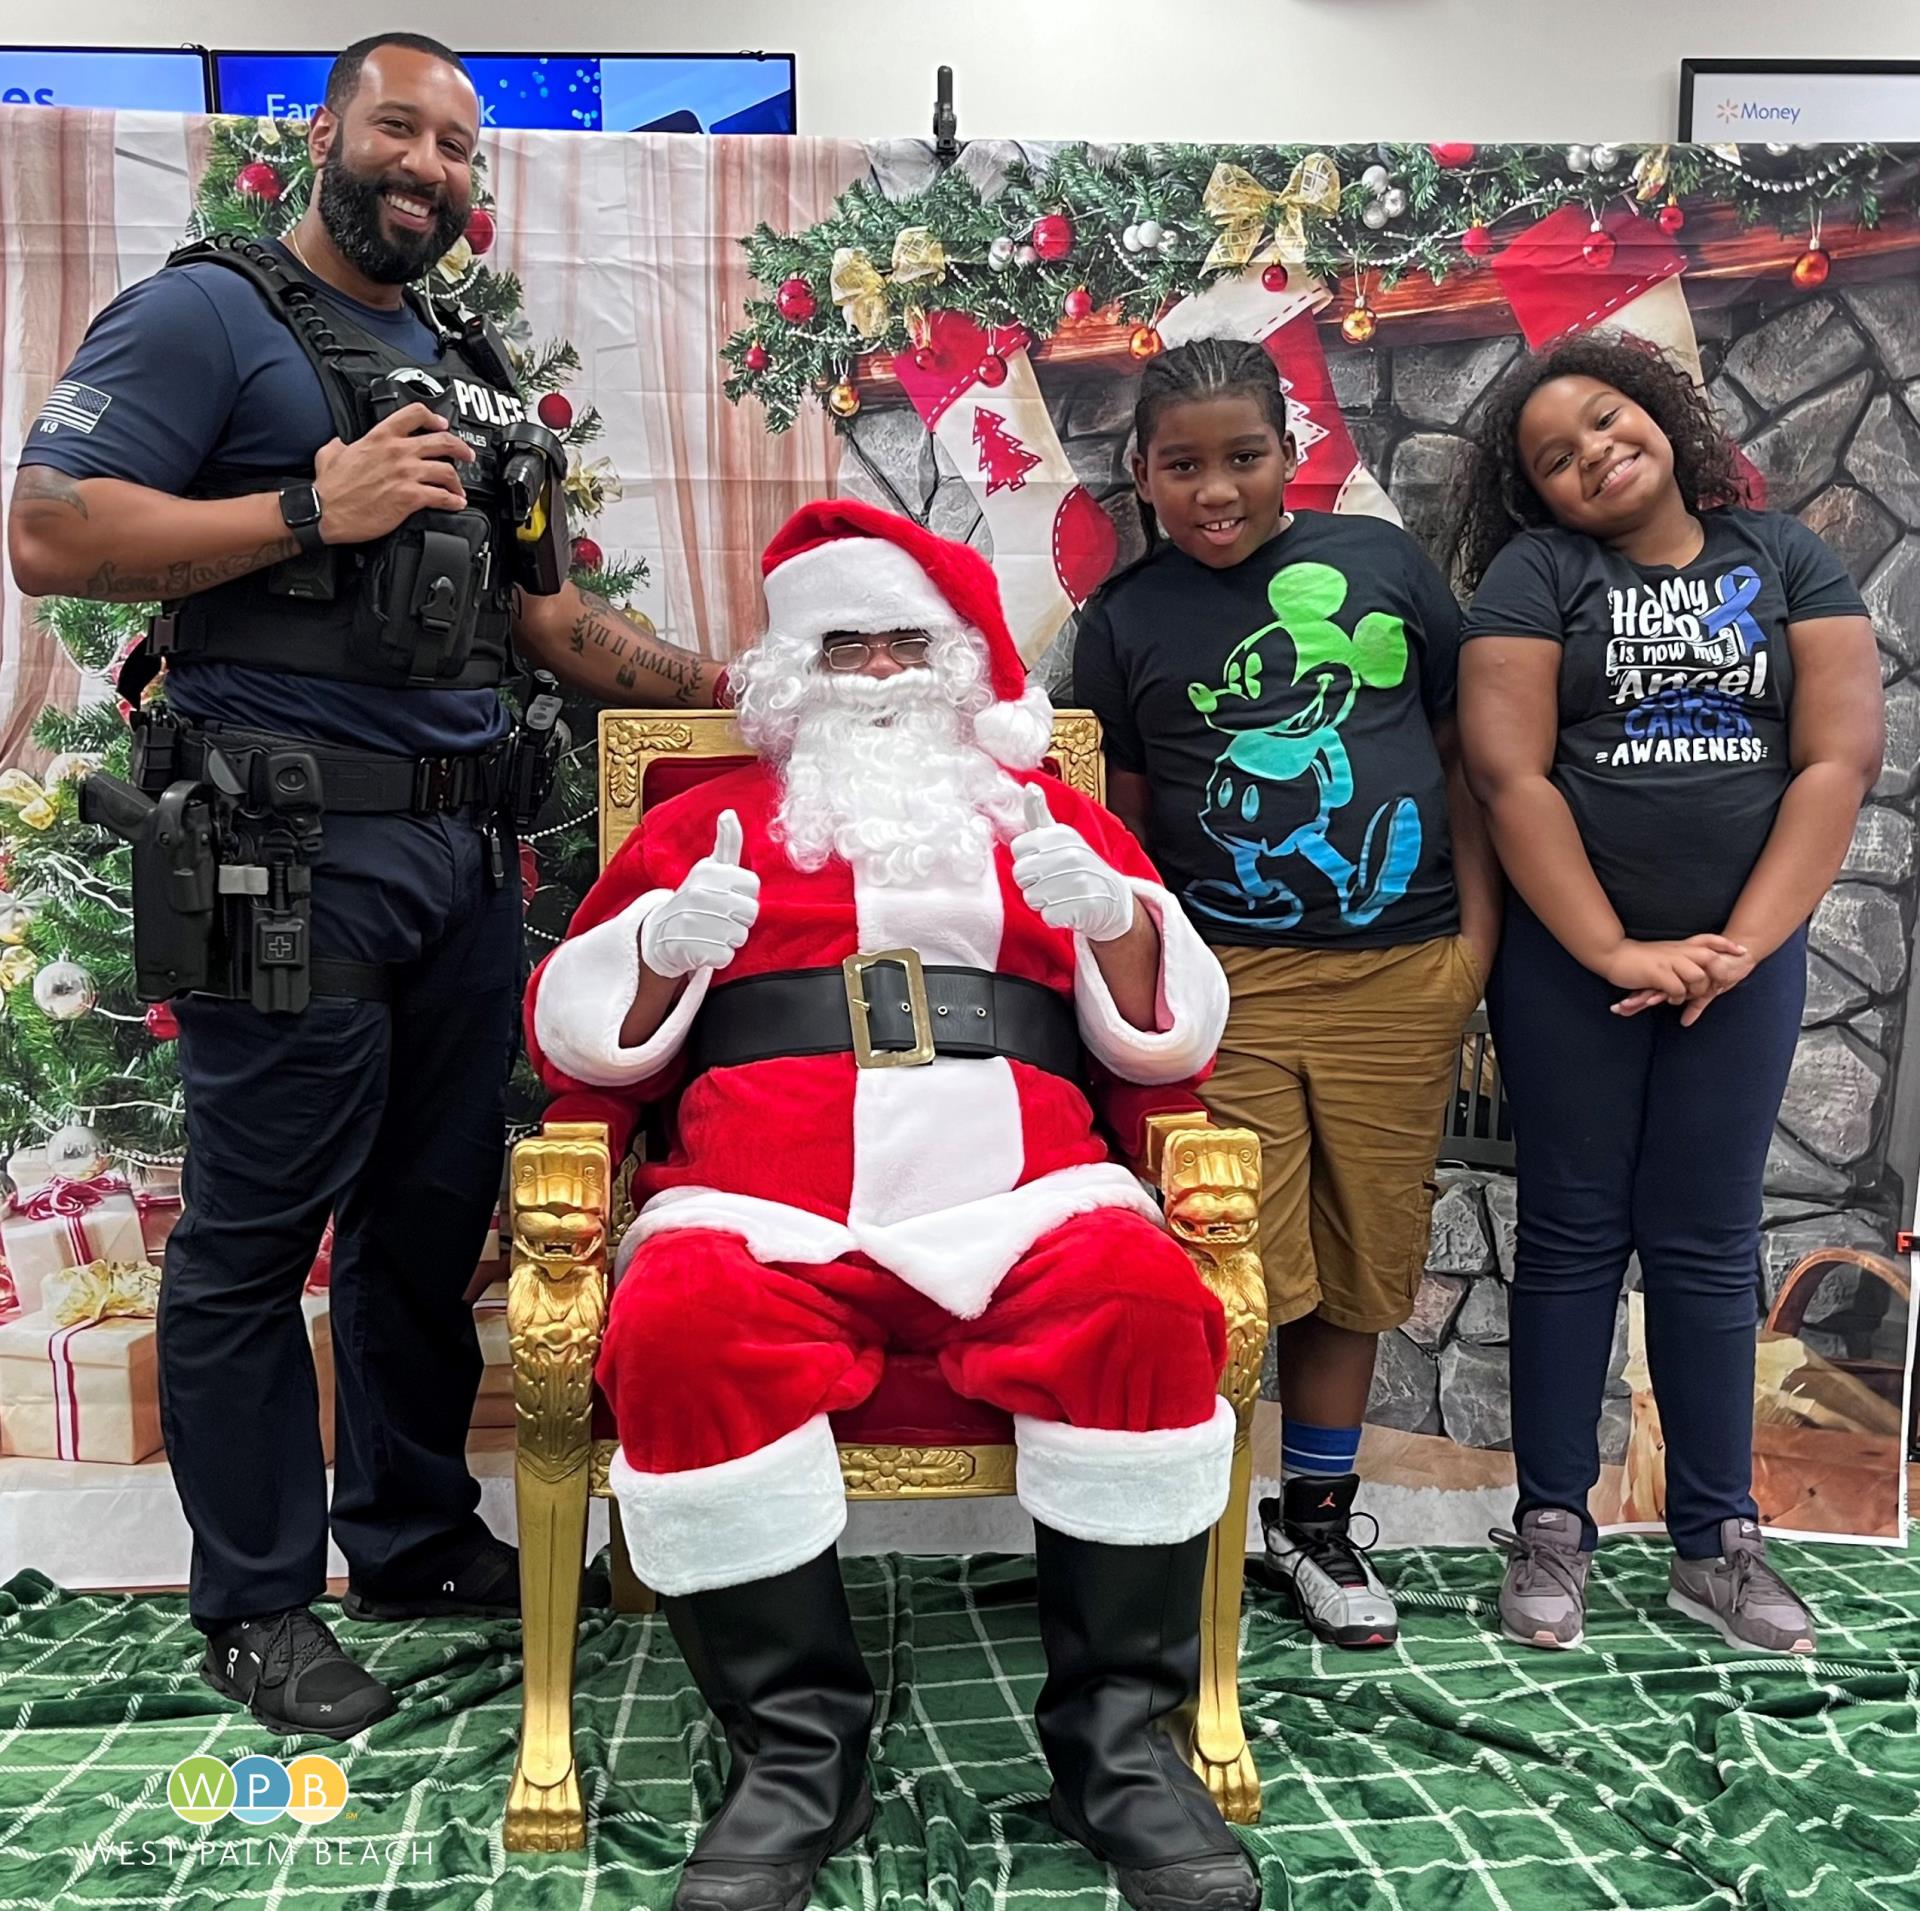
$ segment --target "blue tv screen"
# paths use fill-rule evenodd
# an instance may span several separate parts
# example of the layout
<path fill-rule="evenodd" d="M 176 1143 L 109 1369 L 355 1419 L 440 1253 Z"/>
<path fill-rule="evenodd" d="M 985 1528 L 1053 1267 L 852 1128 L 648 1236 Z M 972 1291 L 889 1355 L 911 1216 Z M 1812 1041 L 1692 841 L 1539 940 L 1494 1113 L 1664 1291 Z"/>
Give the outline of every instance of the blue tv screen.
<path fill-rule="evenodd" d="M 197 48 L 153 48 L 0 46 L 0 104 L 149 110 L 199 114 L 209 108 L 204 58 Z"/>
<path fill-rule="evenodd" d="M 462 56 L 471 72 L 487 127 L 576 130 L 794 133 L 796 128 L 795 63 L 791 55 L 591 55 L 475 54 Z M 332 54 L 214 50 L 212 57 L 216 111 L 295 119 L 310 119 L 322 99 Z"/>

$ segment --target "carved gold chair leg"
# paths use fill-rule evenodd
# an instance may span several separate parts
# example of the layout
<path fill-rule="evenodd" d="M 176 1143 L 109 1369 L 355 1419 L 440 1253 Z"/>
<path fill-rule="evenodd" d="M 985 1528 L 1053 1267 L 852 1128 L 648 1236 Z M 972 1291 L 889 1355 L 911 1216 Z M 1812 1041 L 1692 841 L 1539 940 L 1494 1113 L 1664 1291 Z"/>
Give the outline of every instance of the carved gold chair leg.
<path fill-rule="evenodd" d="M 657 1611 L 657 1595 L 637 1576 L 626 1541 L 618 1501 L 608 1498 L 612 1597 L 614 1610 L 623 1614 L 644 1615 Z"/>
<path fill-rule="evenodd" d="M 574 1657 L 590 1488 L 592 1375 L 605 1315 L 609 1163 L 605 1129 L 595 1124 L 556 1124 L 514 1149 L 510 1188 L 513 1258 L 507 1307 L 517 1422 L 515 1484 L 520 1543 L 524 1668 L 522 1733 L 507 1806 L 503 1843 L 515 1851 L 571 1849 L 584 1845 L 585 1815 L 571 1736 Z"/>
<path fill-rule="evenodd" d="M 1201 1685 L 1191 1759 L 1229 1823 L 1254 1824 L 1260 1816 L 1260 1785 L 1240 1715 L 1238 1699 L 1239 1637 L 1251 1471 L 1251 1430 L 1267 1336 L 1264 1276 L 1254 1243 L 1258 1206 L 1260 1150 L 1252 1132 L 1197 1123 L 1192 1117 L 1156 1116 L 1148 1118 L 1148 1167 L 1159 1174 L 1168 1225 L 1225 1309 L 1229 1352 L 1221 1389 L 1235 1413 L 1236 1428 L 1229 1498 L 1210 1545 L 1203 1606 Z"/>

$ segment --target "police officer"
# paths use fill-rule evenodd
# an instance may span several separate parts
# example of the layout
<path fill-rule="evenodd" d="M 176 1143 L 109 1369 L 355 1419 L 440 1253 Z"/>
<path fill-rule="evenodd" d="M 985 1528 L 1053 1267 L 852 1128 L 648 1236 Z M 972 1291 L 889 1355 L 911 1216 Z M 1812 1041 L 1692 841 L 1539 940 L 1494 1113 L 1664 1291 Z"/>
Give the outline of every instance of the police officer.
<path fill-rule="evenodd" d="M 315 200 L 282 245 L 195 246 L 101 312 L 25 447 L 7 527 L 15 578 L 24 592 L 165 603 L 148 646 L 169 665 L 165 714 L 147 713 L 136 762 L 149 796 L 171 779 L 207 779 L 229 794 L 222 905 L 273 912 L 221 992 L 183 993 L 177 1003 L 188 1134 L 183 1217 L 168 1246 L 158 1328 L 164 1437 L 194 1541 L 189 1609 L 209 1642 L 201 1676 L 272 1730 L 348 1738 L 397 1703 L 309 1609 L 324 1590 L 328 1517 L 313 1373 L 298 1297 L 330 1214 L 337 1218 L 331 1285 L 338 1431 L 330 1527 L 350 1568 L 345 1612 L 365 1620 L 517 1612 L 517 1557 L 482 1525 L 463 1449 L 481 1369 L 467 1288 L 498 1192 L 521 971 L 520 898 L 510 790 L 527 745 L 497 693 L 509 647 L 609 702 L 708 705 L 716 670 L 564 580 L 533 575 L 556 517 L 523 494 L 555 446 L 524 430 L 516 520 L 501 480 L 522 410 L 496 336 L 473 319 L 407 292 L 465 228 L 481 117 L 474 87 L 456 55 L 421 35 L 364 39 L 338 57 L 308 136 Z"/>

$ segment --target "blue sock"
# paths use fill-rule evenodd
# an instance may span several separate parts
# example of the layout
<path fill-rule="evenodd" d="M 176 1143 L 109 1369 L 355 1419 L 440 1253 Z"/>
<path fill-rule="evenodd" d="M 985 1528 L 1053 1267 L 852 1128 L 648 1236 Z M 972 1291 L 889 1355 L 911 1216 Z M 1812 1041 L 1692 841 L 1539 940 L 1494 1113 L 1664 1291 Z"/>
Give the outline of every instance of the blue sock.
<path fill-rule="evenodd" d="M 1361 1436 L 1361 1427 L 1323 1428 L 1286 1415 L 1282 1425 L 1282 1477 L 1286 1482 L 1296 1478 L 1338 1478 L 1354 1473 Z"/>

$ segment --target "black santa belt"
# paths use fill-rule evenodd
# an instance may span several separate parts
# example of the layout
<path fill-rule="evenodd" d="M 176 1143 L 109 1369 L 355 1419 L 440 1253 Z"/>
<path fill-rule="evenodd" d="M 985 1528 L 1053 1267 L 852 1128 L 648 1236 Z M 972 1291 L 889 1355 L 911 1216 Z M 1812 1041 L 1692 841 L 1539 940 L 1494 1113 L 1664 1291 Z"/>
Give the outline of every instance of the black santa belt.
<path fill-rule="evenodd" d="M 895 949 L 851 956 L 838 966 L 772 973 L 714 987 L 697 1013 L 686 1050 L 691 1073 L 779 1058 L 852 1052 L 862 1069 L 925 1065 L 938 1057 L 1014 1059 L 1082 1084 L 1087 1068 L 1073 1006 L 1059 992 L 1038 983 L 969 967 L 925 965 L 913 950 Z"/>

